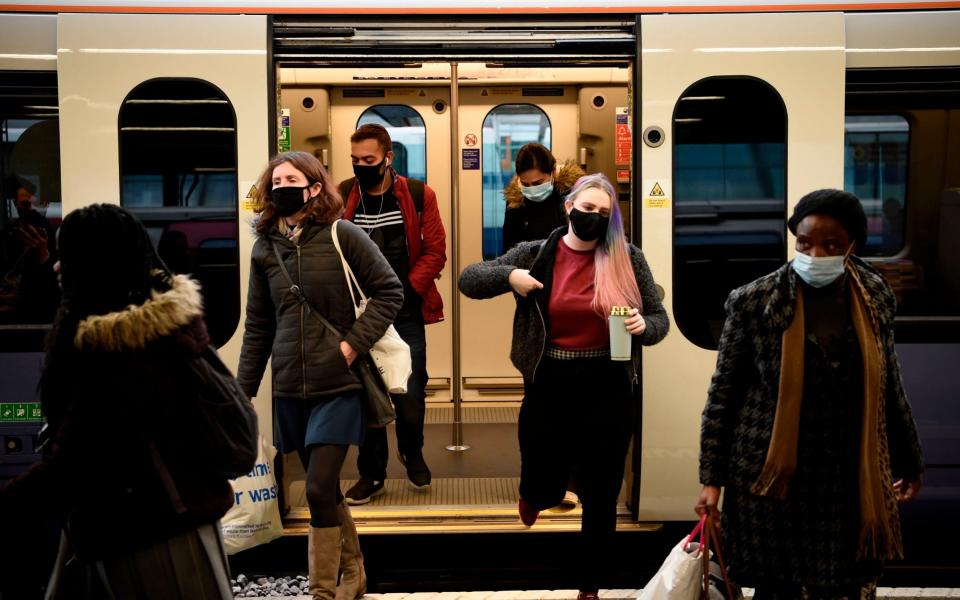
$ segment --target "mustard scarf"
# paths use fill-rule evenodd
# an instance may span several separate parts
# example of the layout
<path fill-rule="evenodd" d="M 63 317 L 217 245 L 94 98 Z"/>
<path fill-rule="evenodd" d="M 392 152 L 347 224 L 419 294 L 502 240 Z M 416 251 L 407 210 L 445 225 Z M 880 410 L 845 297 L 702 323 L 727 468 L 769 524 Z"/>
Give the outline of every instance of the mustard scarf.
<path fill-rule="evenodd" d="M 845 271 L 850 283 L 851 317 L 862 354 L 864 391 L 858 474 L 860 514 L 860 528 L 856 557 L 861 558 L 891 559 L 903 557 L 898 510 L 893 485 L 886 431 L 885 408 L 886 371 L 885 354 L 879 328 L 879 317 L 856 267 L 848 261 Z M 757 495 L 782 499 L 787 497 L 790 479 L 796 468 L 800 415 L 803 395 L 805 326 L 802 288 L 797 285 L 794 319 L 782 335 L 781 364 L 778 398 L 771 439 L 761 474 L 750 490 Z"/>

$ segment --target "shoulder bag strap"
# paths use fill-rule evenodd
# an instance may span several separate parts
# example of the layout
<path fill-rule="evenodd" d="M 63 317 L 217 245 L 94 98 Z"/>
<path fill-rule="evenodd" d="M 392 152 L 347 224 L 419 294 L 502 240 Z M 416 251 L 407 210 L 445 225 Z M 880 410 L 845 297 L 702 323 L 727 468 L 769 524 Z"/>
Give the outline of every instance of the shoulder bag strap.
<path fill-rule="evenodd" d="M 312 314 L 316 318 L 333 333 L 339 337 L 343 334 L 335 327 L 318 311 L 311 304 L 304 294 L 300 286 L 295 283 L 286 267 L 278 249 L 274 241 L 267 239 L 276 258 L 282 273 L 290 286 L 289 290 L 294 296 L 297 301 L 306 308 L 308 313 Z"/>
<path fill-rule="evenodd" d="M 359 306 L 365 306 L 367 299 L 354 273 L 344 257 L 339 241 L 337 231 L 337 224 L 339 219 L 332 224 L 331 231 L 332 240 L 340 259 L 354 306 L 358 306 L 354 293 L 354 286 L 356 287 L 361 299 L 361 303 Z"/>
<path fill-rule="evenodd" d="M 710 551 L 711 547 L 717 556 L 720 569 L 727 594 L 726 599 L 731 600 L 736 598 L 733 591 L 733 587 L 726 568 L 722 553 L 722 541 L 720 531 L 714 519 L 708 516 L 705 520 L 703 550 L 703 574 L 704 598 L 708 598 L 709 582 L 709 575 Z"/>

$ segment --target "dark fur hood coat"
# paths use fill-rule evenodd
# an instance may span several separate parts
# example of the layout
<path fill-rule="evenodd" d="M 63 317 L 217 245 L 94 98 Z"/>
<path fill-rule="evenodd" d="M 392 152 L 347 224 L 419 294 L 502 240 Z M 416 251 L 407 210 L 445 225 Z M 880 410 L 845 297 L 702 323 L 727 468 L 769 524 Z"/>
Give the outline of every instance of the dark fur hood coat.
<path fill-rule="evenodd" d="M 154 293 L 144 304 L 104 315 L 91 316 L 70 327 L 66 316 L 48 354 L 42 381 L 42 405 L 51 435 L 44 460 L 0 490 L 0 507 L 3 513 L 65 518 L 70 539 L 79 556 L 94 559 L 135 549 L 221 518 L 234 502 L 229 479 L 248 473 L 257 457 L 257 416 L 237 384 L 218 389 L 198 382 L 190 363 L 213 352 L 202 316 L 202 300 L 198 284 L 185 276 L 175 276 L 171 290 Z M 239 443 L 226 454 L 205 445 L 210 433 L 204 418 L 213 412 Z"/>

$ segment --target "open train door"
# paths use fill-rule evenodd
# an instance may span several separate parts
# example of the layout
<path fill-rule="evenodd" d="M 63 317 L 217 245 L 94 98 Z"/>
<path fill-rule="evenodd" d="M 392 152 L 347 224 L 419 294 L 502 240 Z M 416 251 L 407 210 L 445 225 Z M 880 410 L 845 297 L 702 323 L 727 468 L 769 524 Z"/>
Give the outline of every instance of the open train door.
<path fill-rule="evenodd" d="M 792 253 L 793 242 L 786 232 L 786 218 L 801 195 L 823 187 L 843 188 L 845 45 L 843 14 L 835 13 L 812 14 L 747 14 L 653 15 L 641 17 L 640 67 L 642 104 L 638 115 L 642 249 L 662 290 L 672 329 L 665 340 L 644 352 L 642 449 L 639 520 L 691 520 L 699 488 L 697 467 L 701 413 L 716 360 L 717 343 L 724 318 L 723 303 L 729 291 L 779 267 Z"/>

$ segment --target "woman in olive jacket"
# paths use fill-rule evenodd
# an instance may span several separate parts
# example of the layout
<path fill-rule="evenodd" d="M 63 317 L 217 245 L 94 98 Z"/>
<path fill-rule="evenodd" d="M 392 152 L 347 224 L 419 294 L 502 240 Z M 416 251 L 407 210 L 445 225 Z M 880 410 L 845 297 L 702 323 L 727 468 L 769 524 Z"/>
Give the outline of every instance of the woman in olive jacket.
<path fill-rule="evenodd" d="M 357 357 L 366 354 L 393 321 L 403 301 L 403 286 L 379 250 L 364 232 L 348 221 L 338 221 L 344 205 L 321 162 L 306 152 L 286 152 L 270 160 L 257 185 L 260 214 L 255 226 L 259 237 L 253 248 L 244 334 L 238 378 L 247 394 L 255 397 L 268 359 L 272 356 L 275 427 L 281 452 L 298 451 L 306 472 L 306 493 L 311 515 L 309 542 L 310 592 L 314 598 L 335 598 L 338 566 L 344 570 L 341 593 L 348 600 L 364 595 L 365 585 L 362 557 L 352 520 L 339 489 L 339 475 L 349 444 L 360 445 L 364 431 L 362 382 L 353 367 Z M 357 319 L 338 252 L 332 242 L 332 225 L 336 226 L 342 252 L 369 300 L 362 315 Z M 310 312 L 316 310 L 343 333 L 334 335 Z M 303 294 L 295 293 L 291 281 Z"/>

